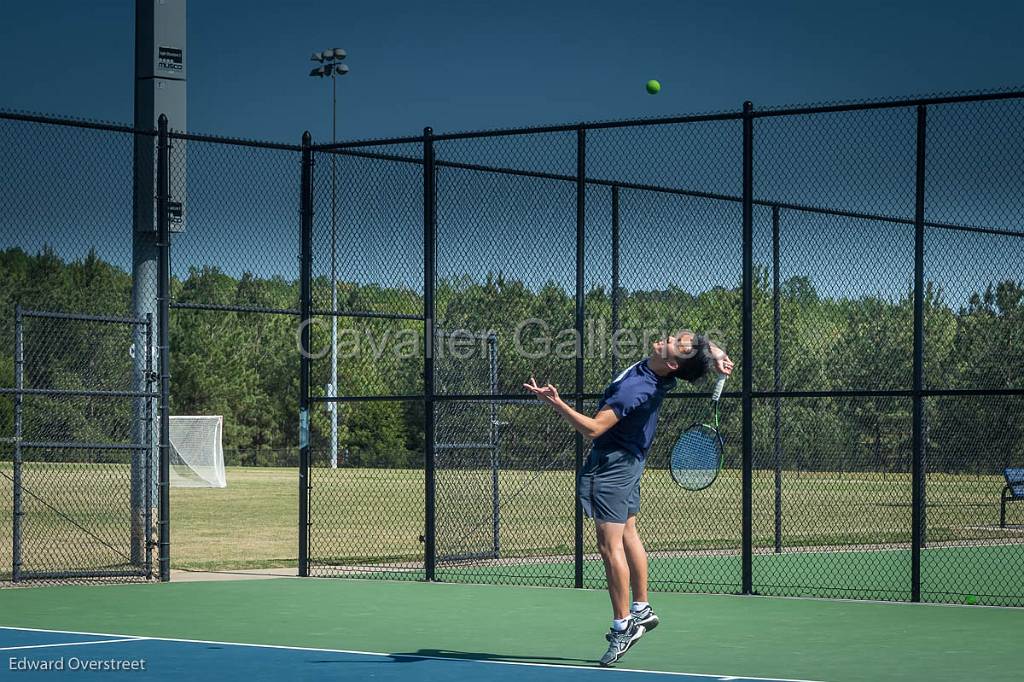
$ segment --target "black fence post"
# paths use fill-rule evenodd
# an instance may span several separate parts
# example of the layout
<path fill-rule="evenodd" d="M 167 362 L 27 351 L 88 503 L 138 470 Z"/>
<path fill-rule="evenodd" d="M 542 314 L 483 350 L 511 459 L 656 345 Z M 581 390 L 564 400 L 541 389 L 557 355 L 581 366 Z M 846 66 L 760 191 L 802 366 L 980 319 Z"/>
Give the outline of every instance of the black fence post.
<path fill-rule="evenodd" d="M 145 442 L 147 446 L 145 461 L 145 558 L 145 572 L 147 579 L 152 578 L 153 572 L 152 551 L 155 543 L 153 533 L 153 493 L 152 489 L 154 420 L 153 397 L 147 397 L 145 404 Z M 153 343 L 153 313 L 147 313 L 144 344 L 146 349 L 145 362 L 145 389 L 148 394 L 152 394 L 154 389 Z"/>
<path fill-rule="evenodd" d="M 743 172 L 742 221 L 742 356 L 743 360 L 742 393 L 742 550 L 741 590 L 743 594 L 752 594 L 752 468 L 753 446 L 752 380 L 754 362 L 752 337 L 753 331 L 753 266 L 752 262 L 753 242 L 753 131 L 752 102 L 746 101 L 743 106 Z"/>
<path fill-rule="evenodd" d="M 435 383 L 434 360 L 436 257 L 436 173 L 432 127 L 426 127 L 424 131 L 423 152 L 423 174 L 424 284 L 424 342 L 425 346 L 424 371 L 425 504 L 425 531 L 424 535 L 425 567 L 425 577 L 428 582 L 436 579 L 436 492 L 435 449 Z"/>
<path fill-rule="evenodd" d="M 576 219 L 575 286 L 575 322 L 576 344 L 575 371 L 575 410 L 583 411 L 584 375 L 583 336 L 584 330 L 584 271 L 586 167 L 586 129 L 582 124 L 577 127 Z M 574 585 L 578 588 L 583 588 L 583 514 L 577 488 L 574 497 L 574 533 L 575 537 L 574 552 Z M 583 457 L 585 446 L 582 435 L 578 431 L 575 435 L 575 471 L 578 476 L 583 464 Z"/>
<path fill-rule="evenodd" d="M 489 393 L 492 397 L 489 403 L 490 429 L 491 464 L 492 506 L 492 519 L 493 524 L 492 536 L 493 558 L 500 558 L 500 482 L 499 478 L 500 464 L 500 432 L 498 404 L 495 396 L 499 394 L 498 371 L 497 336 L 493 330 L 488 332 L 486 338 L 488 358 Z"/>
<path fill-rule="evenodd" d="M 928 502 L 927 489 L 929 458 L 929 441 L 930 425 L 926 405 L 922 406 L 922 443 L 921 468 L 919 476 L 920 482 L 921 513 L 919 546 L 923 549 L 927 548 L 928 542 Z M 922 377 L 922 387 L 926 383 Z"/>
<path fill-rule="evenodd" d="M 300 423 L 299 464 L 298 575 L 306 578 L 309 574 L 309 549 L 310 531 L 309 508 L 310 478 L 310 425 L 309 410 L 310 388 L 310 328 L 312 324 L 312 237 L 314 204 L 313 199 L 313 168 L 314 164 L 311 135 L 307 130 L 302 137 L 302 149 L 300 191 L 300 358 L 299 417 Z"/>
<path fill-rule="evenodd" d="M 15 305 L 15 349 L 14 353 L 15 371 L 14 433 L 13 474 L 12 563 L 12 582 L 18 582 L 21 578 L 22 554 L 22 522 L 23 518 L 22 491 L 22 391 L 24 387 L 23 322 L 22 309 L 20 304 Z"/>
<path fill-rule="evenodd" d="M 917 109 L 916 142 L 914 288 L 913 390 L 912 483 L 912 511 L 911 600 L 918 603 L 921 599 L 921 547 L 924 534 L 924 455 L 925 449 L 924 414 L 924 266 L 925 230 L 924 226 L 926 155 L 926 136 L 927 108 L 921 104 Z"/>
<path fill-rule="evenodd" d="M 159 252 L 157 279 L 158 331 L 158 351 L 160 394 L 159 415 L 159 470 L 158 479 L 159 501 L 159 575 L 162 582 L 170 581 L 170 488 L 169 397 L 170 376 L 169 367 L 170 241 L 169 232 L 169 173 L 170 149 L 167 117 L 162 113 L 158 120 L 157 180 L 157 239 Z"/>
<path fill-rule="evenodd" d="M 777 394 L 782 390 L 781 371 L 781 310 L 780 287 L 780 207 L 774 204 L 772 211 L 773 296 L 773 334 L 774 338 L 773 359 L 773 389 L 776 393 L 774 400 L 773 449 L 774 481 L 774 544 L 776 553 L 782 553 L 782 453 L 781 434 L 782 422 L 781 397 Z"/>
<path fill-rule="evenodd" d="M 611 338 L 612 342 L 611 351 L 611 371 L 612 377 L 618 376 L 619 362 L 619 356 L 617 340 L 617 335 L 619 328 L 620 247 L 620 187 L 613 184 L 612 189 L 611 251 Z"/>

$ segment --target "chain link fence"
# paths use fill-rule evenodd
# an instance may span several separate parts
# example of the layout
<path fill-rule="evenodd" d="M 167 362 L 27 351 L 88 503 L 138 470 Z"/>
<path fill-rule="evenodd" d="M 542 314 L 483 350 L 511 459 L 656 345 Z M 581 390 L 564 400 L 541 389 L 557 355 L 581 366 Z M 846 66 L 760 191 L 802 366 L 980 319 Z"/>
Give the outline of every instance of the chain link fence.
<path fill-rule="evenodd" d="M 23 114 L 4 114 L 0 116 L 0 276 L 0 470 L 0 581 L 128 580 L 145 578 L 153 572 L 156 534 L 156 488 L 153 414 L 156 398 L 153 324 L 144 307 L 155 300 L 156 290 L 140 289 L 132 296 L 133 160 L 135 149 L 154 144 L 155 134 L 112 124 L 63 120 Z"/>
<path fill-rule="evenodd" d="M 1015 563 L 1023 550 L 1013 528 L 996 525 L 1004 468 L 1021 460 L 1016 407 L 1020 380 L 983 358 L 1014 352 L 1020 282 L 1013 263 L 1021 256 L 1013 171 L 1024 156 L 1014 151 L 1021 99 L 1000 95 L 722 113 L 680 119 L 434 136 L 329 147 L 332 154 L 376 156 L 425 178 L 423 217 L 408 234 L 427 233 L 424 315 L 439 325 L 496 331 L 501 360 L 493 388 L 443 386 L 440 359 L 433 360 L 436 386 L 425 396 L 440 431 L 458 430 L 479 447 L 463 458 L 472 465 L 451 472 L 448 446 L 427 453 L 426 524 L 436 522 L 434 556 L 423 557 L 430 578 L 504 583 L 601 586 L 604 577 L 591 537 L 568 499 L 584 448 L 544 407 L 519 402 L 519 383 L 532 375 L 560 386 L 564 397 L 592 411 L 597 394 L 618 371 L 645 356 L 650 338 L 616 346 L 610 340 L 637 332 L 668 333 L 685 327 L 711 332 L 740 365 L 725 403 L 726 472 L 710 492 L 684 495 L 667 484 L 665 449 L 672 433 L 701 414 L 703 387 L 683 387 L 665 404 L 662 433 L 649 458 L 639 525 L 651 555 L 651 581 L 659 589 L 1018 604 L 1024 591 Z M 517 504 L 509 479 L 522 471 L 525 503 Z M 488 437 L 489 421 L 501 424 L 497 455 Z M 559 353 L 552 338 L 565 330 L 575 335 Z M 1014 426 L 983 443 L 995 420 Z M 530 520 L 521 536 L 513 531 L 521 514 Z M 490 479 L 486 461 L 499 463 Z"/>
<path fill-rule="evenodd" d="M 25 311 L 18 307 L 15 314 L 14 389 L 5 389 L 13 398 L 13 437 L 7 439 L 12 456 L 11 466 L 1 473 L 11 483 L 11 581 L 150 577 L 156 534 L 152 480 L 153 401 L 157 398 L 152 367 L 151 322 L 122 318 Z M 135 378 L 134 354 L 142 354 L 145 377 Z"/>
<path fill-rule="evenodd" d="M 170 408 L 173 415 L 224 415 L 223 439 L 226 459 L 236 456 L 235 464 L 297 466 L 298 426 L 294 417 L 298 397 L 299 353 L 295 336 L 299 313 L 298 220 L 300 153 L 299 145 L 273 144 L 172 132 L 168 134 L 171 193 L 181 192 L 182 215 L 171 238 L 170 363 Z"/>
<path fill-rule="evenodd" d="M 170 194 L 181 194 L 171 257 L 171 398 L 175 411 L 224 414 L 228 450 L 297 450 L 300 484 L 297 557 L 301 574 L 600 587 L 604 570 L 574 496 L 574 479 L 588 446 L 544 405 L 526 399 L 520 385 L 531 376 L 558 386 L 564 399 L 591 413 L 610 378 L 647 354 L 652 339 L 686 328 L 709 333 L 738 363 L 722 404 L 726 465 L 718 483 L 702 493 L 684 493 L 668 482 L 667 443 L 706 409 L 707 386 L 681 386 L 667 399 L 645 476 L 639 526 L 650 553 L 654 589 L 1024 605 L 1024 517 L 1012 502 L 999 522 L 1004 469 L 1024 466 L 1021 282 L 1024 94 L 1006 93 L 741 111 L 665 119 L 441 135 L 329 145 L 279 145 L 170 133 Z M 3 192 L 6 272 L 2 302 L 111 314 L 129 313 L 132 263 L 125 240 L 98 238 L 113 221 L 130 230 L 132 132 L 0 115 L 4 167 L 26 167 Z M 4 429 L 13 429 L 13 400 L 0 395 Z M 100 192 L 92 185 L 105 173 L 119 190 Z M 92 224 L 97 239 L 77 239 L 77 231 Z M 73 188 L 52 198 L 60 182 Z"/>

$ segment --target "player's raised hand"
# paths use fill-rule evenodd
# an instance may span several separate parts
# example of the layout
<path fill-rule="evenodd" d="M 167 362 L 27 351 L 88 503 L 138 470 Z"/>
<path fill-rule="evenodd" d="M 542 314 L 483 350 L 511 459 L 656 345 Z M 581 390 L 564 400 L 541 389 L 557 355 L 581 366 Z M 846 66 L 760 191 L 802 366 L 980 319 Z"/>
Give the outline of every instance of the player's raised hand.
<path fill-rule="evenodd" d="M 724 352 L 715 357 L 715 368 L 718 373 L 727 376 L 732 374 L 734 364 Z"/>
<path fill-rule="evenodd" d="M 560 397 L 557 388 L 553 385 L 549 383 L 544 386 L 538 385 L 535 378 L 531 375 L 530 383 L 523 383 L 523 387 L 538 397 L 539 400 L 554 405 L 560 401 Z"/>

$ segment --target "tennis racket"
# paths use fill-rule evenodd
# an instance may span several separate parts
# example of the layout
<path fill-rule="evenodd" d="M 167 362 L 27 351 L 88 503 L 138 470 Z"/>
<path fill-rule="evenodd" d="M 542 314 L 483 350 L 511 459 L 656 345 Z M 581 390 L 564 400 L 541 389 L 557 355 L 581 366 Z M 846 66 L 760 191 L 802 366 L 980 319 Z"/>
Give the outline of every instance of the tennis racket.
<path fill-rule="evenodd" d="M 719 432 L 719 402 L 726 379 L 726 375 L 720 375 L 712 391 L 712 424 L 704 423 L 697 423 L 690 426 L 680 435 L 671 451 L 670 472 L 673 480 L 684 489 L 695 491 L 706 489 L 716 480 L 722 464 L 723 440 Z"/>

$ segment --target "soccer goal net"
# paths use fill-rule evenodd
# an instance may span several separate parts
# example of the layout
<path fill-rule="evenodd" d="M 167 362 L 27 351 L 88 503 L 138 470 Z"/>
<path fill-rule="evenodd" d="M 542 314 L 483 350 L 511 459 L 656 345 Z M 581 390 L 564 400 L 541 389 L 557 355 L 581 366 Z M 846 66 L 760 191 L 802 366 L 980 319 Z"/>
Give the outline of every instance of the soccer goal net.
<path fill-rule="evenodd" d="M 175 487 L 226 487 L 226 481 L 222 442 L 222 416 L 170 416 L 170 486 Z"/>

